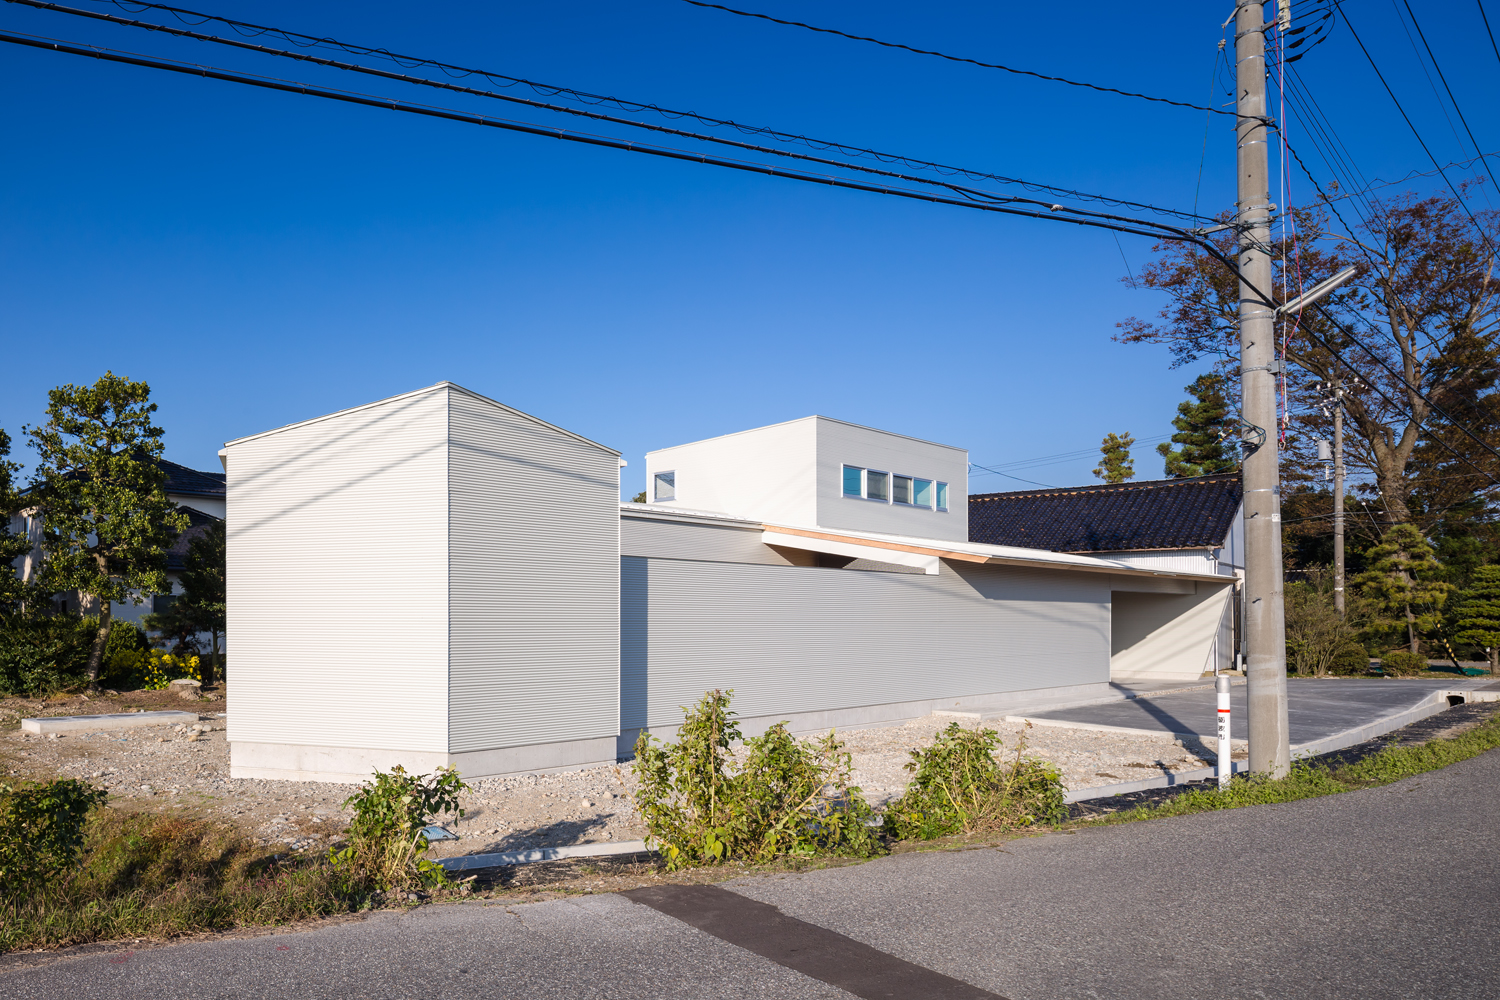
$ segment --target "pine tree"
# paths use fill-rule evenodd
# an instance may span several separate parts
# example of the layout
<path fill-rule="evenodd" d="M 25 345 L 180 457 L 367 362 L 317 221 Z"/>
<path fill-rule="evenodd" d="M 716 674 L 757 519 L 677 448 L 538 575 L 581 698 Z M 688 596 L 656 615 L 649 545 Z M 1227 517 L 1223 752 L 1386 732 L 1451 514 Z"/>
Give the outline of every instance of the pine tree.
<path fill-rule="evenodd" d="M 1157 446 L 1157 451 L 1165 460 L 1165 473 L 1170 478 L 1187 478 L 1234 471 L 1238 464 L 1225 440 L 1235 423 L 1224 389 L 1224 380 L 1220 375 L 1204 374 L 1184 389 L 1194 398 L 1178 404 L 1178 415 L 1172 422 L 1177 431 L 1172 435 L 1171 443 L 1163 442 Z M 1175 451 L 1173 445 L 1181 446 Z"/>
<path fill-rule="evenodd" d="M 95 690 L 111 627 L 111 602 L 142 601 L 141 595 L 166 591 L 165 550 L 172 532 L 186 530 L 189 521 L 164 494 L 165 475 L 155 461 L 162 454 L 162 429 L 150 423 L 156 405 L 149 402 L 150 386 L 107 374 L 91 386 L 65 385 L 49 392 L 48 423 L 26 429 L 39 458 L 28 497 L 43 520 L 41 582 L 48 592 L 78 591 L 80 599 L 97 607 L 100 622 L 88 659 L 89 687 Z"/>
<path fill-rule="evenodd" d="M 1458 630 L 1454 637 L 1460 641 L 1488 648 L 1490 674 L 1495 674 L 1500 668 L 1500 566 L 1489 565 L 1481 567 L 1474 572 L 1470 586 L 1460 593 L 1452 615 Z"/>
<path fill-rule="evenodd" d="M 1391 526 L 1379 544 L 1367 552 L 1366 557 L 1371 569 L 1355 578 L 1353 583 L 1385 611 L 1398 614 L 1404 619 L 1410 654 L 1419 655 L 1420 632 L 1434 628 L 1441 622 L 1440 609 L 1453 586 L 1437 578 L 1442 569 L 1431 546 L 1414 525 L 1404 523 Z"/>
<path fill-rule="evenodd" d="M 14 486 L 14 475 L 20 468 L 20 464 L 8 459 L 12 440 L 4 430 L 0 430 L 0 611 L 8 611 L 19 607 L 26 589 L 18 574 L 10 568 L 14 560 L 26 554 L 31 548 L 30 542 L 24 533 L 11 531 L 10 518 L 24 509 L 25 503 Z"/>
<path fill-rule="evenodd" d="M 1093 472 L 1095 476 L 1112 485 L 1134 478 L 1134 469 L 1130 449 L 1135 442 L 1134 436 L 1127 432 L 1121 436 L 1111 432 L 1102 441 L 1100 450 L 1102 455 L 1100 463 Z"/>

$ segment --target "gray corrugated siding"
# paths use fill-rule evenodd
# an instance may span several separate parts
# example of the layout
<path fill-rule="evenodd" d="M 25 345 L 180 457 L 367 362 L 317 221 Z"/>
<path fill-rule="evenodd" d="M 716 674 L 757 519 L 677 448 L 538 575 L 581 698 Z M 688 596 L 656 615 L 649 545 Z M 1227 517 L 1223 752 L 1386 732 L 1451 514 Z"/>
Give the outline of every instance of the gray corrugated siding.
<path fill-rule="evenodd" d="M 758 525 L 740 527 L 662 520 L 645 517 L 632 518 L 626 513 L 621 517 L 621 555 L 658 557 L 787 566 L 789 561 L 761 541 L 763 529 Z"/>
<path fill-rule="evenodd" d="M 1083 574 L 1004 567 L 954 567 L 946 562 L 938 576 L 627 557 L 622 559 L 622 729 L 679 724 L 682 706 L 692 704 L 709 688 L 735 689 L 734 710 L 745 717 L 782 714 L 1108 681 L 1110 651 L 1110 596 L 1106 578 Z"/>
<path fill-rule="evenodd" d="M 233 740 L 442 752 L 447 743 L 446 638 L 446 391 L 435 389 L 234 444 L 228 450 L 228 623 L 235 653 L 228 698 Z"/>
<path fill-rule="evenodd" d="M 617 456 L 485 402 L 455 391 L 450 408 L 450 612 L 449 747 L 454 753 L 616 735 L 619 717 L 619 477 Z"/>

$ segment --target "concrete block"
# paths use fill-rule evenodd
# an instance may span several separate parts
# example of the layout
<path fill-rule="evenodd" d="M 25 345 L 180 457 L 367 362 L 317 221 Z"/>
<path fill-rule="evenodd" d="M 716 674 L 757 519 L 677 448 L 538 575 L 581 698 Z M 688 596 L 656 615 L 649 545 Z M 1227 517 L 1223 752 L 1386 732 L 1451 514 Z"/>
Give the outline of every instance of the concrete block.
<path fill-rule="evenodd" d="M 157 711 L 149 712 L 42 718 L 22 718 L 20 727 L 26 732 L 41 734 L 87 731 L 100 731 L 182 724 L 191 725 L 198 723 L 199 718 L 196 713 L 181 711 Z"/>
<path fill-rule="evenodd" d="M 602 843 L 544 848 L 474 855 L 469 855 L 438 859 L 438 863 L 449 872 L 498 867 L 570 858 L 610 856 L 644 853 L 649 851 L 644 841 L 628 841 L 616 843 Z"/>

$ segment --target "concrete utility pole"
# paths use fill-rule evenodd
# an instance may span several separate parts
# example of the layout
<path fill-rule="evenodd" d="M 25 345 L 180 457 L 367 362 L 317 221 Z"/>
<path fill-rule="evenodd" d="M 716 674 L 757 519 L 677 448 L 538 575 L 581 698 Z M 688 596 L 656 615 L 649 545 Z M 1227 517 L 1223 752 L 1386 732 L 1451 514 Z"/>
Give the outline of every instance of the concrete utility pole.
<path fill-rule="evenodd" d="M 1250 769 L 1279 777 L 1288 773 L 1290 761 L 1286 677 L 1276 398 L 1275 310 L 1260 297 L 1270 295 L 1273 287 L 1269 187 L 1265 44 L 1266 24 L 1261 0 L 1240 0 L 1236 10 L 1237 150 L 1238 217 L 1240 232 L 1240 345 L 1245 452 L 1243 466 L 1246 559 L 1244 642 L 1247 674 Z"/>
<path fill-rule="evenodd" d="M 1343 388 L 1337 360 L 1335 360 L 1331 384 L 1333 432 L 1333 515 L 1334 547 L 1334 596 L 1336 609 L 1341 616 L 1346 614 L 1345 595 L 1345 538 L 1344 485 L 1343 414 Z"/>

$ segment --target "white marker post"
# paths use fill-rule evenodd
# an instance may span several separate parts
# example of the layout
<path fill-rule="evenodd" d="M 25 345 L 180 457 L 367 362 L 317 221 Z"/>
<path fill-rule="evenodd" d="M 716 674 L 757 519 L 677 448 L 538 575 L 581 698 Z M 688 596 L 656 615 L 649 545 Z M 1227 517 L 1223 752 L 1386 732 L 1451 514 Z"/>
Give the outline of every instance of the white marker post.
<path fill-rule="evenodd" d="M 1231 716 L 1230 677 L 1221 673 L 1216 678 L 1217 708 L 1217 738 L 1218 742 L 1216 767 L 1219 788 L 1224 788 L 1229 782 L 1232 771 L 1230 722 Z"/>

